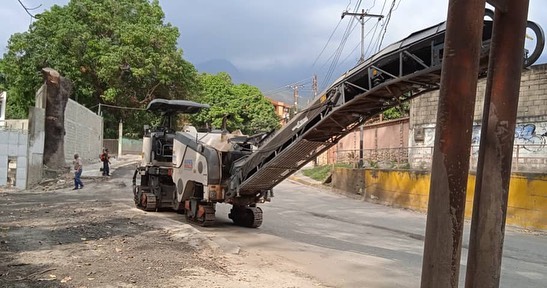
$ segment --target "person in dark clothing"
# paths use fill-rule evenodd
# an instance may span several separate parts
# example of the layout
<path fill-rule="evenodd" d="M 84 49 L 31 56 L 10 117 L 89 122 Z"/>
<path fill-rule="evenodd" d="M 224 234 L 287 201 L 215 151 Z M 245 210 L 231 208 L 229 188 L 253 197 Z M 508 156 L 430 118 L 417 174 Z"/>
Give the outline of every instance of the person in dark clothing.
<path fill-rule="evenodd" d="M 103 152 L 100 157 L 103 164 L 102 175 L 105 176 L 110 176 L 109 173 L 109 171 L 110 157 L 108 153 L 109 152 L 107 148 L 103 149 Z"/>

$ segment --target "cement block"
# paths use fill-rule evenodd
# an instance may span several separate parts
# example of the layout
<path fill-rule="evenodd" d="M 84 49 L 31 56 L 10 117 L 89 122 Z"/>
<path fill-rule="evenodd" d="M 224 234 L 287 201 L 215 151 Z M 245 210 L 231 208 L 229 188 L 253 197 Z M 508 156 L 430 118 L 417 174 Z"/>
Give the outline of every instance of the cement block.
<path fill-rule="evenodd" d="M 28 150 L 28 148 L 26 144 L 23 144 L 19 143 L 21 144 L 17 146 L 17 155 L 15 156 L 27 156 Z"/>
<path fill-rule="evenodd" d="M 7 148 L 8 156 L 17 156 L 18 151 L 18 147 L 17 144 L 10 144 L 12 143 L 8 144 L 8 150 Z"/>
<path fill-rule="evenodd" d="M 26 189 L 26 170 L 22 170 L 24 175 L 20 175 L 19 170 L 18 168 L 17 170 L 18 172 L 16 176 L 16 180 L 15 187 L 19 189 Z"/>
<path fill-rule="evenodd" d="M 25 156 L 23 157 L 17 157 L 16 163 L 18 171 L 19 171 L 20 168 L 25 170 L 26 172 L 27 164 L 27 157 Z"/>
<path fill-rule="evenodd" d="M 7 144 L 8 142 L 9 135 L 9 131 L 1 130 L 0 131 L 0 144 Z"/>
<path fill-rule="evenodd" d="M 7 177 L 8 171 L 6 167 L 0 167 L 0 187 L 2 186 L 6 186 L 7 184 Z"/>
<path fill-rule="evenodd" d="M 19 137 L 18 142 L 19 144 L 23 144 L 26 145 L 28 142 L 28 134 L 26 133 L 19 133 Z"/>
<path fill-rule="evenodd" d="M 0 186 L 4 186 L 7 184 L 8 166 L 8 159 L 7 155 L 0 155 Z"/>
<path fill-rule="evenodd" d="M 14 131 L 8 131 L 8 144 L 13 145 L 17 145 L 18 141 L 19 141 L 19 133 Z"/>
<path fill-rule="evenodd" d="M 8 151 L 8 144 L 6 143 L 4 144 L 0 144 L 0 155 L 4 155 L 7 156 L 8 154 L 7 155 Z"/>

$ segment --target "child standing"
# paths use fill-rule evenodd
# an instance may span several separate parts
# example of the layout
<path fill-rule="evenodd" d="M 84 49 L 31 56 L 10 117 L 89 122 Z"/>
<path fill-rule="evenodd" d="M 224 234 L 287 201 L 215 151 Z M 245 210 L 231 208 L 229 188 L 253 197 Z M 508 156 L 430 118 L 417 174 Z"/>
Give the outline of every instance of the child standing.
<path fill-rule="evenodd" d="M 102 174 L 104 176 L 110 176 L 109 173 L 109 168 L 110 160 L 109 162 L 110 157 L 108 153 L 109 151 L 106 147 L 104 150 L 103 148 L 103 152 L 100 157 L 100 158 L 103 163 L 103 167 Z"/>
<path fill-rule="evenodd" d="M 80 189 L 84 187 L 84 185 L 81 180 L 80 178 L 83 170 L 83 163 L 78 154 L 74 154 L 74 158 L 73 163 L 75 176 L 74 177 L 74 190 Z"/>

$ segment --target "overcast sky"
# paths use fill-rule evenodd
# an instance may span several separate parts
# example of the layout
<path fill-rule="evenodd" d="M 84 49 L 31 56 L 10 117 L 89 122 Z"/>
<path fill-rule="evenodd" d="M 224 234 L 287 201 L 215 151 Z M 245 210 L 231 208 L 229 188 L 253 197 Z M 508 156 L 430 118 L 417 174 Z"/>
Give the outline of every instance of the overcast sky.
<path fill-rule="evenodd" d="M 184 57 L 202 70 L 211 69 L 212 66 L 224 68 L 233 74 L 234 80 L 249 82 L 271 95 L 289 93 L 288 88 L 280 88 L 303 79 L 302 96 L 311 95 L 311 76 L 317 73 L 320 86 L 328 85 L 343 72 L 353 66 L 360 57 L 360 26 L 356 25 L 349 36 L 333 73 L 328 77 L 328 72 L 334 57 L 352 17 L 347 15 L 342 21 L 340 16 L 344 10 L 353 11 L 359 1 L 353 0 L 218 0 L 214 1 L 194 0 L 160 0 L 168 22 L 178 27 L 181 34 L 179 45 L 184 51 Z M 382 43 L 382 47 L 399 40 L 413 32 L 444 21 L 447 13 L 448 0 L 397 0 Z M 3 52 L 11 34 L 26 31 L 31 20 L 16 0 L 3 0 L 0 10 L 0 18 L 3 22 L 0 31 L 0 44 Z M 380 30 L 386 22 L 386 18 L 379 22 L 371 18 L 366 24 L 364 33 L 369 33 L 365 40 L 365 47 L 368 51 L 367 56 L 378 51 Z M 544 0 L 530 0 L 529 19 L 538 23 L 547 30 L 547 7 Z M 392 0 L 367 0 L 362 2 L 359 8 L 374 14 L 388 14 Z M 65 5 L 68 0 L 21 0 L 29 7 L 42 5 L 36 12 L 50 7 L 54 4 Z M 544 52 L 539 62 L 543 63 L 547 62 L 547 52 Z M 231 70 L 227 68 L 230 64 L 234 66 Z M 326 49 L 320 53 L 328 42 Z M 376 34 L 372 34 L 376 26 Z"/>

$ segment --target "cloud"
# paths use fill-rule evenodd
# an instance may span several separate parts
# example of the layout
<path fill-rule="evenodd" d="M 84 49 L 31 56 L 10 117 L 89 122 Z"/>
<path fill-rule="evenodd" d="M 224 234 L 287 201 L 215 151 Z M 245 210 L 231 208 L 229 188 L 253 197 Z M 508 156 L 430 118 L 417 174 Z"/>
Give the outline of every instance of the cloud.
<path fill-rule="evenodd" d="M 160 0 L 168 22 L 178 27 L 181 34 L 178 45 L 184 50 L 184 57 L 195 64 L 216 59 L 223 59 L 232 63 L 248 75 L 260 75 L 263 79 L 259 82 L 264 83 L 271 79 L 278 81 L 295 81 L 315 73 L 326 74 L 333 59 L 338 57 L 337 70 L 333 73 L 335 78 L 340 73 L 354 65 L 359 57 L 360 27 L 351 16 L 340 19 L 343 10 L 354 8 L 356 1 L 342 0 L 273 0 L 267 1 L 229 0 L 231 1 Z M 446 18 L 448 1 L 431 1 L 400 1 L 390 20 L 382 45 L 384 47 L 407 36 L 411 33 L 441 22 Z M 16 0 L 4 1 L 0 11 L 4 29 L 0 30 L 0 44 L 4 48 L 11 33 L 26 31 L 31 20 Z M 371 32 L 365 41 L 365 48 L 369 48 L 369 55 L 378 50 L 380 29 L 385 19 L 379 24 L 374 18 L 366 22 L 365 33 Z M 529 18 L 547 29 L 547 7 L 542 0 L 530 0 Z M 371 0 L 363 2 L 362 7 L 371 14 L 386 14 L 392 1 Z M 24 0 L 25 4 L 30 7 L 44 4 L 37 12 L 50 7 L 54 4 L 65 5 L 69 0 Z M 347 38 L 343 51 L 337 56 L 336 51 L 340 44 L 344 42 L 344 32 L 353 20 L 353 31 Z M 339 25 L 324 52 L 319 56 L 338 23 Z M 544 52 L 541 61 L 547 61 L 547 52 Z M 276 82 L 266 86 L 287 84 Z M 311 66 L 317 58 L 317 64 Z M 376 26 L 376 33 L 372 36 Z"/>

